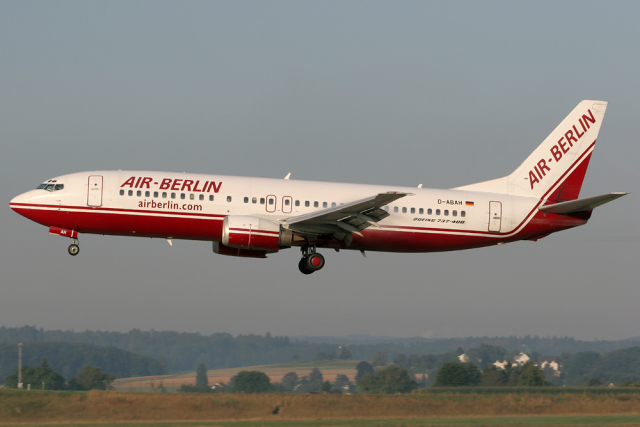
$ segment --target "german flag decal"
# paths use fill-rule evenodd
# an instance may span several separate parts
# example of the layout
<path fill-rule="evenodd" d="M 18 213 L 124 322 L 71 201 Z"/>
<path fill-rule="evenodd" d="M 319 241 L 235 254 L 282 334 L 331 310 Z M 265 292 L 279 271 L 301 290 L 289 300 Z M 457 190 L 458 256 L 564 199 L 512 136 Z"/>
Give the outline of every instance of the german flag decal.
<path fill-rule="evenodd" d="M 470 201 L 466 201 L 465 204 L 467 206 L 474 206 L 474 202 Z"/>

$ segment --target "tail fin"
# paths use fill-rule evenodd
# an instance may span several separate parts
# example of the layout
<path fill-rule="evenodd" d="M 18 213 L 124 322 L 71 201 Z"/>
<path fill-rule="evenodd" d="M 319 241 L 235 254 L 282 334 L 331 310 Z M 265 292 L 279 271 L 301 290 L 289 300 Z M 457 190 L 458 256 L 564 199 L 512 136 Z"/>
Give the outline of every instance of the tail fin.
<path fill-rule="evenodd" d="M 460 190 L 502 193 L 512 195 L 542 198 L 559 202 L 577 199 L 601 125 L 607 106 L 607 102 L 590 100 L 585 100 L 580 103 L 521 165 L 507 177 L 456 188 Z"/>

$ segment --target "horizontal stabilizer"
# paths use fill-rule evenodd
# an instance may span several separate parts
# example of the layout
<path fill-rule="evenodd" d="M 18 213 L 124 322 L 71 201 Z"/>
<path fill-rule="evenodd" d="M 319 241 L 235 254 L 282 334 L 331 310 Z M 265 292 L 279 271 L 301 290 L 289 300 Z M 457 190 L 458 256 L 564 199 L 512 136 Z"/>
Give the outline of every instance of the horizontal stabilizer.
<path fill-rule="evenodd" d="M 589 211 L 599 206 L 619 198 L 627 194 L 623 192 L 616 192 L 612 193 L 575 200 L 553 204 L 540 207 L 539 210 L 546 213 L 564 214 L 568 214 L 580 212 Z"/>

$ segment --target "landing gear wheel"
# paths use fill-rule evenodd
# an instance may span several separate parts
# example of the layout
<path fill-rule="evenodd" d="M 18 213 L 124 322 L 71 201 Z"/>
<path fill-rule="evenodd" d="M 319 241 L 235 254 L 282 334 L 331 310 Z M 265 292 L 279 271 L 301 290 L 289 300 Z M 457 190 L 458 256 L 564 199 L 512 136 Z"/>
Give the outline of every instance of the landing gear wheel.
<path fill-rule="evenodd" d="M 313 271 L 317 271 L 323 268 L 325 264 L 325 259 L 321 254 L 317 253 L 311 253 L 304 259 L 305 261 L 304 265 L 307 270 Z"/>
<path fill-rule="evenodd" d="M 308 275 L 314 272 L 315 271 L 308 270 L 305 265 L 306 259 L 307 258 L 303 258 L 301 259 L 300 259 L 298 267 L 299 267 L 300 272 L 306 275 Z"/>
<path fill-rule="evenodd" d="M 68 249 L 69 254 L 73 256 L 76 256 L 79 252 L 79 246 L 76 244 L 71 244 Z"/>

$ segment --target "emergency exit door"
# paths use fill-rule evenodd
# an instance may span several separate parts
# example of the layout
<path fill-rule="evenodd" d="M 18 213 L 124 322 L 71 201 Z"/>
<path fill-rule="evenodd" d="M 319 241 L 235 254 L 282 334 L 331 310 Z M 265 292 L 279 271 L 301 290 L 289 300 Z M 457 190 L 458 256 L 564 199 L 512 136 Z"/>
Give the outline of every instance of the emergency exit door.
<path fill-rule="evenodd" d="M 502 206 L 501 202 L 495 201 L 491 201 L 489 209 L 489 222 L 488 231 L 493 232 L 500 232 L 501 228 Z"/>
<path fill-rule="evenodd" d="M 89 176 L 88 181 L 88 187 L 87 202 L 88 206 L 93 206 L 97 207 L 102 205 L 103 181 L 103 176 Z"/>

